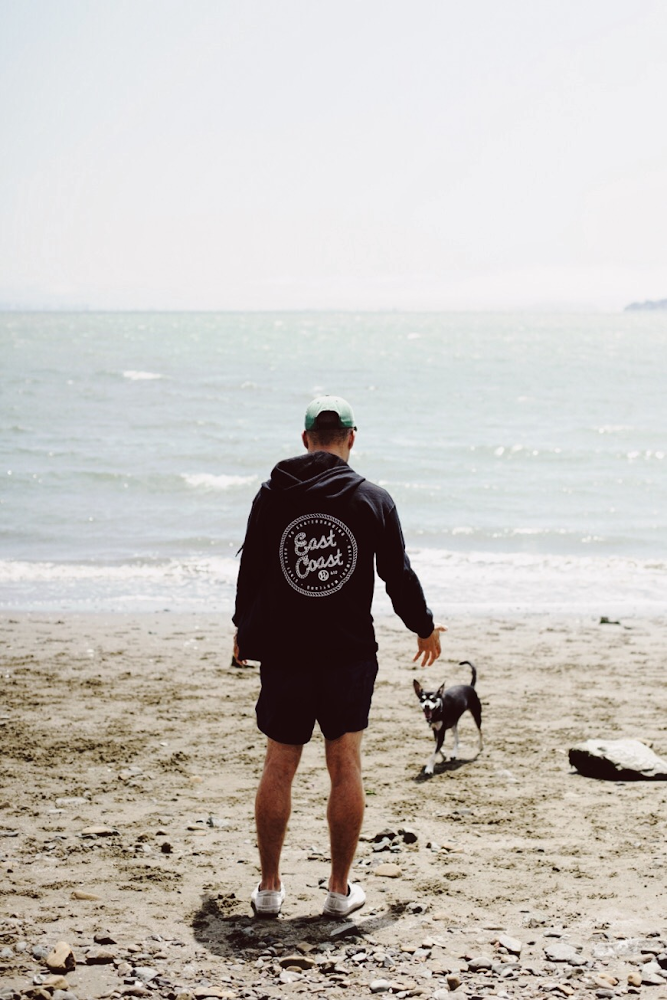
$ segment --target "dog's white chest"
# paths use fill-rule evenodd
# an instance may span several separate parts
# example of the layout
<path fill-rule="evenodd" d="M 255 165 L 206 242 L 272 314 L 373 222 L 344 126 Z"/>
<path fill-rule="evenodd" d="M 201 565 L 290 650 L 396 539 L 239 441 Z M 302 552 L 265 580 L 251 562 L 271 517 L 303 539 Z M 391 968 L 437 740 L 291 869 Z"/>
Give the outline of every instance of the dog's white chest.
<path fill-rule="evenodd" d="M 443 721 L 436 721 L 438 722 L 433 722 L 430 724 L 433 731 L 438 731 L 441 729 L 443 725 Z"/>

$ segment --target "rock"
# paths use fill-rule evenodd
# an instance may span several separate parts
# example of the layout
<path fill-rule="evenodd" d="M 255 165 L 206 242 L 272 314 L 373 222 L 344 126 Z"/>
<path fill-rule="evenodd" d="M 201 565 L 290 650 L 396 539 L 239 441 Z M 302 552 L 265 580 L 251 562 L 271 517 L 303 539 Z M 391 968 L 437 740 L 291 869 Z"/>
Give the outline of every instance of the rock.
<path fill-rule="evenodd" d="M 292 984 L 301 981 L 302 977 L 302 973 L 298 972 L 283 970 L 280 975 L 279 979 L 281 983 L 286 984 Z"/>
<path fill-rule="evenodd" d="M 619 980 L 618 979 L 608 974 L 600 972 L 596 974 L 593 979 L 594 985 L 604 988 L 613 987 L 619 984 Z"/>
<path fill-rule="evenodd" d="M 492 959 L 486 956 L 479 956 L 477 957 L 473 957 L 468 963 L 468 967 L 470 971 L 475 971 L 488 970 L 492 969 L 493 965 Z"/>
<path fill-rule="evenodd" d="M 39 961 L 43 961 L 47 957 L 51 950 L 42 945 L 37 945 L 32 948 L 31 953 L 33 958 Z"/>
<path fill-rule="evenodd" d="M 146 983 L 150 982 L 158 976 L 158 971 L 156 968 L 139 966 L 134 968 L 134 976 L 142 982 Z"/>
<path fill-rule="evenodd" d="M 117 943 L 113 936 L 112 936 L 108 930 L 99 930 L 94 935 L 93 939 L 96 944 L 101 945 L 112 945 Z"/>
<path fill-rule="evenodd" d="M 116 835 L 118 834 L 118 830 L 107 826 L 99 825 L 88 827 L 81 831 L 81 837 L 104 837 Z"/>
<path fill-rule="evenodd" d="M 501 935 L 498 939 L 498 944 L 508 952 L 517 956 L 521 954 L 522 944 L 519 940 L 508 935 Z"/>
<path fill-rule="evenodd" d="M 389 828 L 385 828 L 384 830 L 378 833 L 372 838 L 372 842 L 378 843 L 385 839 L 392 841 L 397 838 L 397 833 Z"/>
<path fill-rule="evenodd" d="M 647 973 L 644 970 L 641 977 L 641 985 L 666 986 L 666 980 L 662 977 L 660 975 Z"/>
<path fill-rule="evenodd" d="M 44 977 L 41 983 L 44 986 L 49 989 L 58 990 L 69 990 L 69 984 L 65 976 L 52 974 L 52 975 Z"/>
<path fill-rule="evenodd" d="M 46 958 L 45 963 L 51 972 L 56 973 L 64 973 L 73 971 L 76 967 L 76 961 L 71 947 L 67 942 L 61 941 L 54 948 Z"/>
<path fill-rule="evenodd" d="M 408 827 L 399 829 L 399 834 L 402 838 L 404 843 L 410 845 L 418 842 L 418 835 L 415 831 Z"/>
<path fill-rule="evenodd" d="M 547 960 L 558 963 L 561 962 L 573 962 L 579 960 L 579 954 L 573 946 L 564 943 L 557 942 L 547 945 L 544 950 Z"/>
<path fill-rule="evenodd" d="M 231 821 L 226 819 L 209 815 L 209 816 L 206 822 L 209 827 L 217 829 L 223 829 L 227 828 L 231 826 Z"/>
<path fill-rule="evenodd" d="M 629 973 L 627 981 L 630 986 L 640 987 L 642 984 L 642 977 L 640 971 L 633 971 Z"/>
<path fill-rule="evenodd" d="M 302 954 L 300 955 L 293 954 L 283 957 L 281 957 L 279 963 L 281 967 L 286 968 L 292 967 L 301 970 L 312 969 L 316 964 L 315 960 Z"/>
<path fill-rule="evenodd" d="M 610 740 L 590 739 L 573 747 L 569 751 L 569 763 L 585 776 L 606 780 L 667 780 L 667 760 L 659 757 L 648 747 L 638 740 L 630 739 Z"/>
<path fill-rule="evenodd" d="M 334 941 L 342 939 L 346 937 L 355 935 L 359 933 L 359 928 L 356 923 L 347 921 L 339 924 L 330 931 L 329 938 Z"/>
<path fill-rule="evenodd" d="M 432 1000 L 450 1000 L 450 989 L 440 989 L 436 991 L 433 995 Z"/>
<path fill-rule="evenodd" d="M 117 956 L 116 952 L 107 948 L 99 947 L 87 949 L 86 957 L 86 965 L 100 965 L 113 963 Z"/>
<path fill-rule="evenodd" d="M 446 978 L 447 983 L 449 991 L 455 991 L 462 985 L 462 981 L 458 975 L 454 974 L 449 974 Z"/>
<path fill-rule="evenodd" d="M 396 878 L 401 877 L 402 871 L 398 864 L 387 862 L 379 865 L 375 868 L 373 874 L 376 876 L 390 878 Z"/>
<path fill-rule="evenodd" d="M 206 1000 L 206 998 L 216 998 L 216 1000 L 234 1000 L 237 994 L 231 990 L 219 987 L 207 987 L 199 986 L 194 990 L 194 994 L 187 994 L 188 1000 L 193 997 L 196 1000 Z"/>
<path fill-rule="evenodd" d="M 391 991 L 392 987 L 391 981 L 384 979 L 378 979 L 370 981 L 370 989 L 371 993 L 378 993 Z"/>
<path fill-rule="evenodd" d="M 78 1000 L 77 996 L 72 992 L 68 990 L 55 990 L 52 995 L 52 1000 Z"/>
<path fill-rule="evenodd" d="M 74 900 L 85 901 L 101 901 L 102 897 L 96 894 L 83 890 L 73 890 L 70 897 Z"/>

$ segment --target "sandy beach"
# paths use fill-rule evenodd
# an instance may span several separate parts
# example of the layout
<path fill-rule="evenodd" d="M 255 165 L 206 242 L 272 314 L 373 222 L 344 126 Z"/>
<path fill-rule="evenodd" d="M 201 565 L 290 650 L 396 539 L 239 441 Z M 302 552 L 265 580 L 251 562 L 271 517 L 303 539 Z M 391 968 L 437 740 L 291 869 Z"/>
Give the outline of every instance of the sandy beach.
<path fill-rule="evenodd" d="M 568 764 L 568 748 L 589 737 L 636 737 L 667 755 L 667 699 L 664 682 L 664 621 L 632 617 L 611 625 L 586 616 L 464 617 L 450 621 L 441 662 L 427 672 L 412 666 L 413 639 L 395 619 L 379 622 L 380 671 L 364 753 L 367 812 L 354 873 L 368 893 L 352 927 L 319 920 L 329 858 L 325 814 L 327 786 L 320 735 L 306 748 L 297 780 L 283 867 L 288 896 L 279 921 L 254 922 L 248 900 L 258 874 L 253 825 L 253 797 L 263 758 L 263 739 L 254 726 L 257 669 L 231 667 L 231 624 L 215 616 L 165 614 L 5 614 L 0 620 L 2 655 L 0 863 L 1 867 L 0 996 L 57 996 L 43 958 L 60 940 L 70 944 L 77 964 L 59 988 L 80 1000 L 121 995 L 256 998 L 308 993 L 332 998 L 386 994 L 431 997 L 453 988 L 456 996 L 613 996 L 632 992 L 667 997 L 667 985 L 638 985 L 650 959 L 667 950 L 667 782 L 601 782 L 579 776 Z M 485 749 L 476 757 L 476 729 L 468 716 L 461 726 L 461 760 L 440 765 L 431 779 L 421 773 L 432 744 L 412 689 L 412 677 L 450 684 L 469 680 L 462 659 L 475 661 L 484 715 Z M 374 850 L 380 832 L 389 831 L 384 850 Z"/>

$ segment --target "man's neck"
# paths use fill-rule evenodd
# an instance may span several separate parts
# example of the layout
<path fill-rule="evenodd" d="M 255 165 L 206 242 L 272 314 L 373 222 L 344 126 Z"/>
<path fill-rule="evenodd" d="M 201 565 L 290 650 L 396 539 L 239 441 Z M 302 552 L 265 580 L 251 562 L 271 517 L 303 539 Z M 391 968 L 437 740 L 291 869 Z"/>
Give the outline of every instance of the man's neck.
<path fill-rule="evenodd" d="M 318 452 L 324 452 L 329 454 L 333 454 L 340 458 L 347 463 L 349 462 L 350 449 L 347 445 L 341 446 L 333 446 L 309 445 L 308 450 L 309 455 Z"/>

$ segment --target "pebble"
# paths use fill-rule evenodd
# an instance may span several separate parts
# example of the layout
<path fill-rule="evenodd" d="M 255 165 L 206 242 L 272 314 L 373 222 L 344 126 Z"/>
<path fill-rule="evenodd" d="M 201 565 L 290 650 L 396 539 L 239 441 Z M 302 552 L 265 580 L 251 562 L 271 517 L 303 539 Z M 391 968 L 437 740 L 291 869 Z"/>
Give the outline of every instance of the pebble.
<path fill-rule="evenodd" d="M 546 946 L 544 950 L 547 960 L 554 962 L 564 962 L 571 963 L 579 960 L 579 954 L 573 946 L 558 942 Z"/>
<path fill-rule="evenodd" d="M 501 935 L 498 939 L 498 944 L 508 952 L 515 955 L 520 955 L 522 950 L 522 942 L 508 935 Z"/>
<path fill-rule="evenodd" d="M 281 983 L 286 984 L 290 984 L 298 982 L 302 980 L 302 974 L 298 972 L 286 970 L 283 970 L 280 975 L 279 979 Z"/>
<path fill-rule="evenodd" d="M 142 982 L 147 983 L 156 978 L 159 974 L 157 969 L 150 967 L 144 967 L 140 966 L 134 968 L 134 976 Z"/>
<path fill-rule="evenodd" d="M 94 826 L 88 827 L 81 831 L 81 836 L 86 837 L 105 837 L 115 835 L 119 832 L 116 829 L 102 825 L 98 825 Z"/>
<path fill-rule="evenodd" d="M 376 876 L 390 878 L 397 878 L 402 876 L 402 869 L 395 863 L 386 862 L 379 865 L 375 868 L 373 874 Z"/>
<path fill-rule="evenodd" d="M 468 967 L 470 971 L 490 970 L 493 966 L 493 960 L 486 956 L 479 956 L 477 957 L 473 957 L 468 963 Z"/>
<path fill-rule="evenodd" d="M 86 957 L 86 965 L 96 965 L 109 964 L 114 962 L 117 956 L 115 952 L 107 948 L 99 947 L 87 949 Z"/>
<path fill-rule="evenodd" d="M 281 967 L 286 968 L 292 967 L 301 970 L 306 970 L 315 967 L 316 963 L 314 959 L 303 955 L 292 954 L 281 958 L 279 963 Z"/>
<path fill-rule="evenodd" d="M 101 945 L 112 945 L 117 943 L 116 941 L 109 931 L 110 930 L 98 930 L 94 935 L 93 939 L 96 944 Z"/>
<path fill-rule="evenodd" d="M 392 982 L 385 979 L 378 979 L 370 981 L 370 989 L 371 993 L 378 993 L 390 991 L 392 988 Z"/>
<path fill-rule="evenodd" d="M 56 973 L 66 973 L 74 970 L 76 966 L 76 961 L 71 947 L 66 941 L 60 941 L 54 948 L 46 958 L 45 963 L 51 972 Z"/>
<path fill-rule="evenodd" d="M 102 897 L 94 893 L 89 892 L 84 890 L 75 890 L 71 893 L 71 897 L 73 900 L 84 901 L 101 901 Z"/>
<path fill-rule="evenodd" d="M 195 989 L 193 994 L 187 994 L 188 1000 L 192 997 L 196 1000 L 206 1000 L 206 998 L 216 998 L 216 1000 L 234 1000 L 237 994 L 228 989 L 217 987 L 206 987 L 200 986 Z"/>
<path fill-rule="evenodd" d="M 41 984 L 48 989 L 59 990 L 69 990 L 69 984 L 66 978 L 61 975 L 53 974 L 49 976 L 43 977 Z"/>
<path fill-rule="evenodd" d="M 638 987 L 642 986 L 642 978 L 641 973 L 637 971 L 634 971 L 628 974 L 628 985 Z"/>

